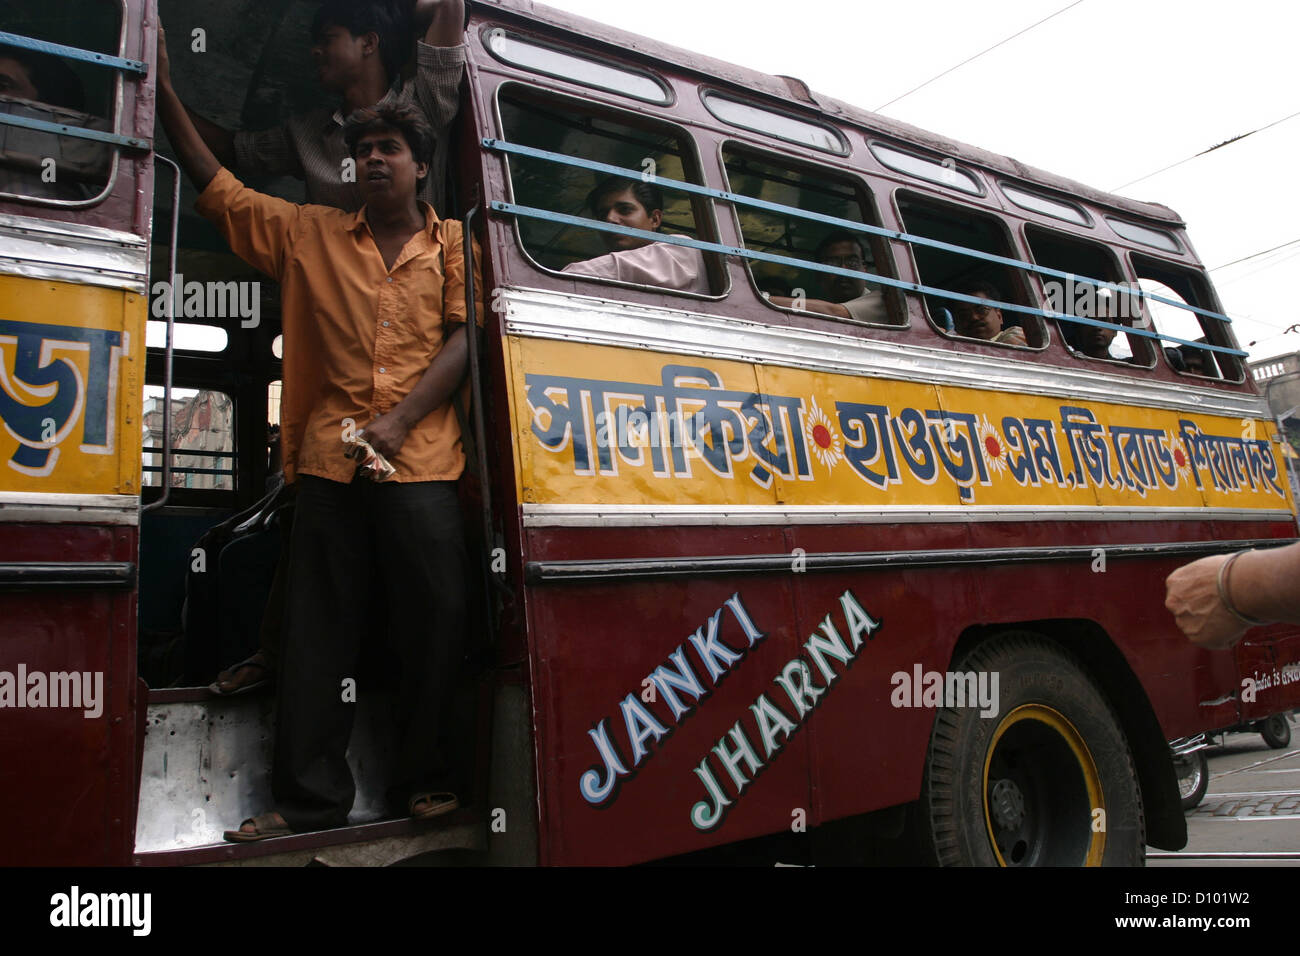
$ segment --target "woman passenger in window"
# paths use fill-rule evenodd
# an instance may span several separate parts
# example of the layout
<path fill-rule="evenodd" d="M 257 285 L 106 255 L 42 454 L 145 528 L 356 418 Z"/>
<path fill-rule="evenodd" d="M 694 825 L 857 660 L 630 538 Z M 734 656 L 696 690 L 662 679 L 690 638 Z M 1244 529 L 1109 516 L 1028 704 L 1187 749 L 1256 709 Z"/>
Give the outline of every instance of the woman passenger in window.
<path fill-rule="evenodd" d="M 593 259 L 571 263 L 561 271 L 568 273 L 704 294 L 710 293 L 703 255 L 700 250 L 616 233 L 602 233 L 602 238 L 611 253 Z M 601 181 L 588 196 L 587 204 L 594 218 L 616 225 L 652 232 L 661 231 L 664 201 L 662 191 L 650 183 L 614 177 Z"/>
<path fill-rule="evenodd" d="M 959 335 L 1010 345 L 1027 346 L 1024 329 L 1018 326 L 1005 327 L 1001 310 L 991 305 L 956 301 L 953 305 L 955 332 Z M 987 282 L 977 281 L 953 290 L 959 293 L 985 300 L 1003 301 L 1002 296 L 994 286 Z"/>

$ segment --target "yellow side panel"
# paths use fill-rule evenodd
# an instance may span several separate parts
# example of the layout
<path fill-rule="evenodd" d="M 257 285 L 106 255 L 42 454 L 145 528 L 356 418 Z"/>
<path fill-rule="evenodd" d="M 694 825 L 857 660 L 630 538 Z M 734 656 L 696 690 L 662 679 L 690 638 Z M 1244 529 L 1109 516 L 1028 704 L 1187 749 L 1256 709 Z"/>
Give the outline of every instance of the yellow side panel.
<path fill-rule="evenodd" d="M 1013 506 L 1083 508 L 1228 508 L 1278 511 L 1293 508 L 1271 423 L 1172 410 L 867 377 L 516 336 L 508 341 L 520 500 L 525 504 L 777 506 Z"/>
<path fill-rule="evenodd" d="M 126 291 L 40 279 L 0 276 L 0 455 L 0 491 L 75 494 L 139 494 L 140 486 L 146 300 L 142 295 Z"/>

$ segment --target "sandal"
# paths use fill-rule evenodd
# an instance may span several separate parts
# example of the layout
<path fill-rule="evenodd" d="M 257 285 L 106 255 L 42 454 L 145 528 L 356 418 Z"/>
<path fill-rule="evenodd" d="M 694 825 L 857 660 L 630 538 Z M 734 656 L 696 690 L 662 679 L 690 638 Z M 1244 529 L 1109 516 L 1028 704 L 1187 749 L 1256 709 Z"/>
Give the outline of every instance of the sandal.
<path fill-rule="evenodd" d="M 273 811 L 244 820 L 239 830 L 225 831 L 223 836 L 226 841 L 233 842 L 255 842 L 267 839 L 292 835 L 294 831 L 289 828 L 281 816 Z M 254 828 L 251 832 L 241 828 L 251 823 Z"/>
<path fill-rule="evenodd" d="M 208 689 L 213 695 L 231 697 L 251 692 L 268 684 L 273 676 L 272 668 L 265 662 L 265 658 L 260 650 L 251 657 L 219 673 L 216 681 L 208 685 Z M 236 683 L 236 676 L 245 669 L 252 669 L 257 672 L 256 676 L 241 683 Z M 223 689 L 221 684 L 236 684 L 229 689 Z"/>
<path fill-rule="evenodd" d="M 450 792 L 425 792 L 414 795 L 410 800 L 408 806 L 410 814 L 413 819 L 422 820 L 433 818 L 453 811 L 459 808 L 458 798 Z M 422 803 L 426 805 L 417 810 L 417 805 Z"/>

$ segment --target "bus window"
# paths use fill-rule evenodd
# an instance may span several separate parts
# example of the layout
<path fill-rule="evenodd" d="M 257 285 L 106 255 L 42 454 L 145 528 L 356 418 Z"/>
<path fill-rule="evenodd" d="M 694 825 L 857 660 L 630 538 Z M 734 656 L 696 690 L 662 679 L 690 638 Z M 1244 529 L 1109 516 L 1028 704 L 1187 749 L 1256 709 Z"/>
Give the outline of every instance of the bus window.
<path fill-rule="evenodd" d="M 594 218 L 633 228 L 713 241 L 716 235 L 708 207 L 702 200 L 654 182 L 660 178 L 701 183 L 698 164 L 685 131 L 567 98 L 531 93 L 511 86 L 500 94 L 500 112 L 505 138 L 514 143 L 642 172 L 637 180 L 615 180 L 603 173 L 524 156 L 510 156 L 510 175 L 514 199 L 519 205 L 586 219 Z M 725 273 L 716 254 L 546 219 L 521 216 L 518 221 L 522 247 L 538 266 L 588 281 L 612 282 L 707 295 L 725 291 Z M 624 218 L 619 200 L 626 200 L 628 217 Z M 660 203 L 658 212 L 644 207 Z"/>
<path fill-rule="evenodd" d="M 173 388 L 171 414 L 173 460 L 171 482 L 173 488 L 235 491 L 235 418 L 233 401 L 228 395 L 213 390 Z M 161 487 L 163 464 L 163 388 L 156 386 L 146 386 L 143 413 L 143 484 L 147 487 Z"/>
<path fill-rule="evenodd" d="M 707 91 L 701 94 L 704 104 L 717 119 L 739 128 L 761 133 L 799 145 L 838 155 L 848 155 L 847 145 L 839 132 L 830 126 L 802 119 L 783 113 L 761 108 L 741 101 Z"/>
<path fill-rule="evenodd" d="M 116 71 L 80 59 L 27 48 L 20 43 L 25 40 L 41 41 L 117 56 L 120 45 L 120 4 L 111 0 L 69 0 L 54 5 L 40 0 L 18 0 L 5 4 L 4 31 L 14 34 L 17 42 L 0 42 L 0 196 L 54 204 L 94 202 L 105 194 L 116 165 L 116 148 L 106 141 L 57 132 L 47 128 L 51 124 L 104 134 L 114 133 L 118 82 Z"/>
<path fill-rule="evenodd" d="M 1217 310 L 1218 306 L 1212 301 L 1204 279 L 1186 269 L 1139 255 L 1132 255 L 1140 289 L 1170 301 L 1209 310 Z M 1224 323 L 1219 320 L 1151 299 L 1144 299 L 1155 331 L 1189 342 L 1196 342 L 1236 349 Z M 1242 381 L 1244 374 L 1240 360 L 1235 356 L 1174 342 L 1162 342 L 1163 350 L 1170 365 L 1179 373 L 1232 381 Z"/>
<path fill-rule="evenodd" d="M 844 220 L 878 225 L 879 221 L 868 194 L 855 182 L 783 159 L 768 159 L 750 150 L 727 146 L 723 153 L 730 190 L 746 196 Z M 820 313 L 865 325 L 905 324 L 907 315 L 898 291 L 863 278 L 854 278 L 758 260 L 746 260 L 753 283 L 777 307 Z M 738 204 L 741 233 L 748 249 L 865 273 L 895 275 L 885 242 L 881 238 Z"/>
<path fill-rule="evenodd" d="M 868 146 L 877 160 L 883 165 L 895 171 L 977 196 L 985 194 L 983 188 L 973 175 L 957 167 L 954 161 L 948 158 L 940 161 L 921 156 L 876 142 L 869 141 Z"/>
<path fill-rule="evenodd" d="M 1160 230 L 1113 218 L 1107 217 L 1107 221 L 1116 233 L 1129 241 L 1139 243 L 1176 254 L 1181 253 L 1182 249 L 1175 236 L 1164 230 Z"/>
<path fill-rule="evenodd" d="M 1071 274 L 1074 278 L 1043 276 L 1044 308 L 1048 311 L 1122 325 L 1139 324 L 1142 318 L 1140 297 L 1096 286 L 1086 280 L 1092 278 L 1118 284 L 1124 281 L 1119 265 L 1104 247 L 1032 225 L 1026 228 L 1026 236 L 1034 259 L 1041 266 Z M 1154 356 L 1144 337 L 1072 322 L 1062 319 L 1057 324 L 1067 348 L 1081 358 L 1116 361 L 1151 366 Z"/>
<path fill-rule="evenodd" d="M 1017 258 L 1005 226 L 992 216 L 899 192 L 898 202 L 905 229 L 910 234 L 1005 258 Z M 927 286 L 964 293 L 982 288 L 991 290 L 1001 297 L 998 301 L 1029 306 L 1030 299 L 1022 270 L 983 260 L 975 256 L 914 243 L 912 248 L 921 282 Z M 946 334 L 994 342 L 994 335 L 961 335 L 963 312 L 970 306 L 958 300 L 931 294 L 925 298 L 929 317 L 937 329 Z M 1001 344 L 1020 344 L 1020 337 L 1028 347 L 1041 347 L 1046 344 L 1046 336 L 1039 319 L 1009 310 L 1000 310 L 1002 315 L 1003 328 Z"/>
<path fill-rule="evenodd" d="M 1084 209 L 1073 202 L 1047 197 L 1035 192 L 1002 182 L 1001 187 L 1003 192 L 1010 201 L 1024 209 L 1086 227 L 1091 227 L 1091 221 Z"/>
<path fill-rule="evenodd" d="M 220 353 L 225 351 L 229 342 L 229 334 L 226 329 L 206 324 L 175 322 L 173 328 L 173 348 L 180 351 Z M 165 349 L 166 344 L 166 321 L 148 321 L 147 326 L 147 348 Z"/>
<path fill-rule="evenodd" d="M 651 74 L 624 66 L 602 63 L 592 57 L 562 50 L 541 42 L 508 33 L 498 26 L 487 31 L 485 45 L 492 54 L 502 61 L 518 67 L 583 85 L 660 105 L 668 105 L 671 101 L 671 95 L 665 83 Z"/>

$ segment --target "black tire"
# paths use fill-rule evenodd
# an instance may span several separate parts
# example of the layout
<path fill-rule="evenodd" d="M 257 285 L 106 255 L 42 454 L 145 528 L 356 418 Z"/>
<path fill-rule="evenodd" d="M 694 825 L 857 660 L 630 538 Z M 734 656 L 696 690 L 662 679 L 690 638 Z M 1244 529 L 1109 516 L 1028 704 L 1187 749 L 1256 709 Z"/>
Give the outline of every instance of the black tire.
<path fill-rule="evenodd" d="M 1288 747 L 1291 741 L 1291 731 L 1289 723 L 1284 714 L 1276 714 L 1258 723 L 1259 731 L 1263 739 L 1271 749 L 1284 749 Z"/>
<path fill-rule="evenodd" d="M 1008 632 L 978 646 L 953 667 L 955 672 L 999 675 L 998 713 L 982 719 L 979 707 L 943 707 L 936 712 L 916 816 L 918 842 L 927 861 L 944 865 L 1076 865 L 1141 866 L 1145 858 L 1145 831 L 1141 795 L 1129 747 L 1112 708 L 1075 658 L 1054 642 L 1031 632 Z"/>
<path fill-rule="evenodd" d="M 1201 803 L 1207 791 L 1209 779 L 1208 760 L 1204 750 L 1199 750 L 1184 757 L 1174 757 L 1174 766 L 1180 792 L 1182 810 L 1187 811 L 1193 809 Z"/>

